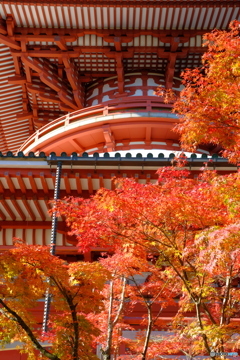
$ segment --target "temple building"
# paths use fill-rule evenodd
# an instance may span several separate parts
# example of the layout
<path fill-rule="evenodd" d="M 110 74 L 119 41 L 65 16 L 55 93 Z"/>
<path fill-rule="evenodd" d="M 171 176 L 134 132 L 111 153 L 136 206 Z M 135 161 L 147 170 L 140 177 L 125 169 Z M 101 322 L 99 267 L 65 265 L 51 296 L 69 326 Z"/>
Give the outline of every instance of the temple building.
<path fill-rule="evenodd" d="M 180 92 L 182 88 L 180 74 L 186 68 L 193 68 L 201 65 L 201 57 L 204 51 L 202 35 L 214 29 L 227 29 L 230 21 L 240 18 L 239 0 L 41 0 L 23 1 L 3 0 L 0 4 L 0 226 L 0 250 L 8 249 L 13 246 L 12 237 L 20 237 L 33 244 L 49 244 L 52 230 L 49 200 L 54 199 L 54 189 L 59 178 L 59 197 L 74 196 L 88 197 L 101 187 L 113 188 L 112 177 L 132 177 L 141 183 L 156 182 L 156 169 L 169 164 L 172 156 L 162 155 L 161 150 L 180 151 L 179 136 L 172 130 L 178 119 L 171 111 L 171 105 L 164 103 L 162 98 L 155 95 L 154 91 L 160 85 Z M 222 174 L 237 171 L 236 167 L 218 156 L 219 148 L 209 144 L 197 149 L 202 157 L 191 156 L 188 165 L 194 175 L 198 174 L 207 156 L 211 154 L 213 161 L 210 165 Z M 69 261 L 83 258 L 77 251 L 75 240 L 69 236 L 64 221 L 59 221 L 56 231 L 56 252 Z M 10 346 L 8 350 L 0 351 L 1 360 L 21 360 L 25 358 Z M 150 151 L 145 159 L 140 153 L 135 157 L 131 157 L 131 149 L 145 149 Z M 102 249 L 94 249 L 85 256 L 85 260 L 94 261 Z M 129 153 L 125 156 L 110 153 L 129 149 Z M 154 149 L 160 150 L 156 157 L 150 152 Z"/>

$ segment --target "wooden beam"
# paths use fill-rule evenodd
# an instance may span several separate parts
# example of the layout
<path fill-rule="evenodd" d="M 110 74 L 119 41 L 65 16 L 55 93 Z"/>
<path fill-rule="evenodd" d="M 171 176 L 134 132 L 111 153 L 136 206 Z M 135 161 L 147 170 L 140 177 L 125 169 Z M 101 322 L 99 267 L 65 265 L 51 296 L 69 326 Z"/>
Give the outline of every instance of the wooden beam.
<path fill-rule="evenodd" d="M 17 113 L 16 116 L 16 121 L 21 121 L 27 119 L 32 119 L 33 117 L 33 113 L 31 112 L 24 112 L 20 113 Z"/>
<path fill-rule="evenodd" d="M 6 36 L 2 34 L 0 34 L 0 43 L 1 43 L 13 49 L 17 50 L 21 50 L 21 47 L 19 43 L 13 40 L 7 36 Z"/>
<path fill-rule="evenodd" d="M 150 174 L 146 174 L 146 184 L 150 183 L 151 177 L 151 175 Z"/>
<path fill-rule="evenodd" d="M 42 49 L 34 50 L 28 50 L 26 54 L 27 56 L 40 58 L 62 58 L 63 54 L 61 50 L 60 52 L 56 47 L 56 50 L 40 50 Z M 77 48 L 77 50 L 63 52 L 66 54 L 70 56 L 70 58 L 78 58 L 81 53 L 81 52 L 80 48 Z M 22 51 L 16 51 L 21 49 L 18 49 L 14 51 L 14 55 L 21 57 L 22 55 Z"/>
<path fill-rule="evenodd" d="M 45 246 L 46 246 L 47 242 L 46 244 L 46 231 L 43 230 L 42 237 L 42 245 Z"/>
<path fill-rule="evenodd" d="M 3 213 L 1 209 L 0 210 L 0 217 L 3 221 L 6 220 L 6 217 L 4 213 Z M 2 224 L 1 222 L 1 226 L 2 228 Z"/>
<path fill-rule="evenodd" d="M 21 76 L 17 75 L 18 76 L 9 77 L 8 80 L 8 84 L 21 84 L 21 85 L 26 83 L 27 79 L 26 81 L 26 77 Z"/>
<path fill-rule="evenodd" d="M 189 35 L 177 36 L 173 34 L 169 36 L 164 36 L 160 35 L 158 36 L 161 42 L 168 44 L 175 44 L 176 48 L 175 50 L 172 47 L 171 51 L 175 51 L 176 51 L 179 43 L 184 43 L 188 42 L 191 36 Z M 196 35 L 192 35 L 193 38 L 195 36 L 199 34 L 197 34 Z"/>
<path fill-rule="evenodd" d="M 26 84 L 28 91 L 32 93 L 38 95 L 39 98 L 43 101 L 47 102 L 51 102 L 59 104 L 61 103 L 61 101 L 58 96 L 56 92 L 47 88 L 46 88 L 43 86 L 41 86 L 45 84 L 39 85 L 33 83 L 31 84 Z"/>
<path fill-rule="evenodd" d="M 57 35 L 50 35 L 46 34 L 44 35 L 40 35 L 35 32 L 39 32 L 39 27 L 37 31 L 33 28 L 32 28 L 31 32 L 34 34 L 32 35 L 27 34 L 24 30 L 23 34 L 18 34 L 20 28 L 17 28 L 17 34 L 13 35 L 16 41 L 20 41 L 24 38 L 27 42 L 37 42 L 35 41 L 42 42 L 55 42 L 58 46 L 58 42 L 61 43 L 59 47 L 59 49 L 61 45 L 62 49 L 60 50 L 67 50 L 67 48 L 65 44 L 67 42 L 73 42 L 77 39 L 76 35 L 69 36 Z M 41 28 L 40 31 L 42 32 L 46 30 L 46 29 Z M 58 29 L 54 29 L 57 30 L 54 32 L 58 32 Z"/>
<path fill-rule="evenodd" d="M 2 182 L 0 179 L 0 193 L 4 193 L 5 189 L 2 184 Z"/>
<path fill-rule="evenodd" d="M 119 94 L 123 94 L 124 92 L 124 74 L 123 59 L 122 54 L 117 54 L 116 57 L 116 68 L 118 80 L 118 86 Z"/>
<path fill-rule="evenodd" d="M 106 145 L 107 149 L 107 151 L 112 152 L 110 151 L 115 151 L 115 140 L 113 135 L 111 131 L 111 129 L 109 125 L 103 125 L 102 127 Z"/>
<path fill-rule="evenodd" d="M 4 172 L 4 176 L 7 182 L 9 188 L 11 192 L 11 193 L 15 193 L 15 187 L 11 178 L 9 175 L 9 172 Z"/>
<path fill-rule="evenodd" d="M 76 185 L 78 194 L 81 195 L 82 193 L 82 187 L 79 173 L 76 173 L 75 176 Z"/>
<path fill-rule="evenodd" d="M 49 190 L 48 185 L 46 181 L 45 176 L 43 172 L 40 172 L 40 176 L 41 182 L 43 189 L 44 193 L 47 194 L 49 193 Z"/>
<path fill-rule="evenodd" d="M 165 87 L 168 89 L 172 88 L 174 75 L 175 69 L 175 65 L 177 57 L 177 53 L 175 52 L 176 53 L 171 52 L 169 55 L 168 63 L 165 72 Z"/>
<path fill-rule="evenodd" d="M 21 219 L 21 220 L 25 221 L 26 219 L 26 217 L 19 205 L 17 201 L 14 197 L 13 195 L 11 198 L 11 201 L 14 207 L 18 213 Z"/>
<path fill-rule="evenodd" d="M 65 188 L 67 194 L 70 194 L 71 193 L 71 189 L 70 182 L 68 176 L 68 174 L 66 173 L 64 173 L 63 176 Z"/>
<path fill-rule="evenodd" d="M 75 46 L 73 51 L 65 51 L 64 53 L 58 50 L 28 50 L 26 54 L 28 57 L 35 58 L 61 58 L 65 55 L 72 59 L 75 58 L 79 58 L 80 53 L 87 54 L 94 54 L 98 53 L 103 54 L 110 58 L 115 58 L 114 52 L 107 46 L 104 47 L 96 46 L 87 47 L 87 46 L 79 48 L 80 47 Z M 164 47 L 150 46 L 135 46 L 133 47 L 128 47 L 126 51 L 122 52 L 123 55 L 124 58 L 132 58 L 134 53 L 148 53 L 146 54 L 153 53 L 160 54 L 164 58 L 168 57 L 168 53 Z M 179 53 L 186 50 L 193 52 L 196 52 L 200 54 L 206 52 L 206 48 L 199 46 L 190 46 L 179 49 Z M 23 53 L 20 51 L 14 51 L 14 55 L 21 57 Z M 121 52 L 116 52 L 117 54 L 121 53 Z"/>
<path fill-rule="evenodd" d="M 92 178 L 91 174 L 88 174 L 87 177 L 88 186 L 88 190 L 90 194 L 93 194 L 93 185 Z"/>
<path fill-rule="evenodd" d="M 137 182 L 138 184 L 139 180 L 139 174 L 136 174 L 135 172 L 134 177 L 135 182 Z"/>
<path fill-rule="evenodd" d="M 68 50 L 67 45 L 66 47 L 65 39 L 62 37 L 58 36 L 54 36 L 54 41 L 61 50 L 66 50 L 64 51 Z M 74 41 L 73 39 L 72 41 Z"/>
<path fill-rule="evenodd" d="M 33 196 L 33 201 L 36 208 L 39 214 L 41 219 L 43 220 L 41 221 L 45 221 L 46 219 L 46 217 L 41 207 L 38 199 L 37 196 Z"/>
<path fill-rule="evenodd" d="M 124 92 L 124 74 L 123 59 L 128 58 L 132 58 L 133 56 L 134 51 L 132 51 L 132 47 L 130 51 L 128 48 L 128 51 L 124 52 L 117 51 L 113 52 L 111 51 L 105 54 L 108 58 L 114 58 L 116 62 L 116 68 L 118 80 L 118 86 L 119 94 L 123 94 Z"/>
<path fill-rule="evenodd" d="M 25 195 L 23 195 L 22 200 L 23 204 L 25 207 L 32 221 L 35 221 L 36 219 L 36 215 L 35 217 L 34 213 L 31 208 Z"/>
<path fill-rule="evenodd" d="M 79 108 L 83 108 L 83 95 L 84 91 L 82 87 L 78 70 L 76 66 L 72 60 L 66 56 L 63 56 L 62 60 L 65 67 L 66 74 L 69 82 L 72 88 L 75 101 Z"/>
<path fill-rule="evenodd" d="M 3 196 L 4 195 L 0 195 L 0 202 L 5 210 L 9 215 L 12 221 L 13 219 L 15 222 L 16 218 L 16 217 L 11 209 L 5 200 Z"/>
<path fill-rule="evenodd" d="M 116 187 L 115 186 L 115 175 L 113 172 L 111 175 L 111 190 L 113 190 L 114 191 Z"/>
<path fill-rule="evenodd" d="M 14 33 L 15 22 L 12 14 L 7 14 L 6 19 L 6 24 L 8 36 L 12 37 Z"/>
<path fill-rule="evenodd" d="M 69 141 L 72 145 L 73 146 L 75 151 L 78 153 L 83 153 L 85 151 L 85 147 L 84 149 L 80 144 L 78 140 L 74 139 L 69 139 Z"/>
<path fill-rule="evenodd" d="M 37 118 L 33 118 L 34 124 L 35 125 L 36 125 L 38 129 L 39 129 L 44 126 L 48 124 L 49 124 L 50 120 L 49 122 L 49 119 L 44 119 L 42 120 Z"/>
<path fill-rule="evenodd" d="M 104 41 L 110 43 L 114 43 L 114 44 L 116 51 L 121 51 L 122 49 L 122 43 L 128 43 L 132 41 L 133 41 L 134 36 L 117 36 L 113 35 L 111 36 L 102 36 Z M 128 29 L 127 32 L 128 34 Z M 99 36 L 101 36 L 100 34 Z M 139 35 L 140 37 L 140 34 Z"/>
<path fill-rule="evenodd" d="M 18 222 L 10 221 L 4 221 L 1 223 L 1 227 L 4 229 L 9 229 L 7 228 L 14 229 L 50 229 L 51 227 L 51 221 L 33 221 L 30 223 L 23 221 L 16 221 Z"/>
<path fill-rule="evenodd" d="M 33 192 L 33 190 L 28 188 L 25 195 L 27 200 L 31 200 L 35 199 L 36 195 L 39 200 L 45 200 L 46 196 L 46 194 L 42 189 L 38 189 L 37 192 Z M 11 200 L 11 196 L 14 194 L 8 189 L 5 189 L 3 193 L 0 194 L 2 194 L 4 199 L 9 200 Z M 20 189 L 16 189 L 14 195 L 17 200 L 21 200 L 23 195 L 23 194 Z M 61 198 L 63 198 L 69 196 L 65 189 L 61 189 Z M 53 199 L 54 194 L 54 190 L 53 189 L 49 189 L 49 193 L 48 195 L 49 199 Z M 79 190 L 72 190 L 71 188 L 71 195 L 73 196 L 77 196 L 79 195 L 80 187 Z M 89 194 L 87 190 L 83 190 L 82 192 L 82 196 L 88 198 Z"/>
<path fill-rule="evenodd" d="M 104 184 L 103 175 L 101 174 L 99 174 L 99 188 L 104 188 Z"/>
<path fill-rule="evenodd" d="M 32 59 L 31 57 L 24 55 L 22 55 L 22 61 L 31 68 L 39 73 L 39 74 L 41 81 L 57 92 L 59 97 L 62 102 L 71 108 L 72 109 L 77 111 L 78 107 L 75 102 L 72 95 L 68 90 L 62 79 L 59 78 L 57 72 L 53 66 L 50 61 L 45 60 L 41 59 Z"/>
<path fill-rule="evenodd" d="M 35 195 L 38 191 L 38 189 L 37 189 L 35 181 L 33 177 L 32 172 L 30 172 L 28 173 L 28 177 L 31 187 L 31 188 L 34 194 L 35 192 Z"/>
<path fill-rule="evenodd" d="M 114 38 L 120 37 L 124 43 L 128 43 L 134 37 L 138 37 L 142 35 L 150 35 L 154 37 L 160 37 L 164 39 L 164 37 L 174 37 L 181 36 L 182 38 L 187 37 L 192 37 L 198 35 L 202 35 L 206 33 L 206 30 L 202 29 L 134 29 L 96 29 L 86 28 L 80 29 L 62 28 L 43 28 L 21 27 L 17 27 L 17 33 L 13 35 L 16 41 L 20 41 L 25 38 L 28 41 L 50 42 L 54 42 L 54 37 L 59 36 L 64 39 L 65 42 L 72 42 L 77 40 L 77 38 L 82 37 L 86 35 L 95 35 L 104 38 L 104 42 L 105 41 L 109 43 L 114 43 Z M 28 35 L 31 31 L 32 35 Z M 65 35 L 67 33 L 70 35 Z"/>

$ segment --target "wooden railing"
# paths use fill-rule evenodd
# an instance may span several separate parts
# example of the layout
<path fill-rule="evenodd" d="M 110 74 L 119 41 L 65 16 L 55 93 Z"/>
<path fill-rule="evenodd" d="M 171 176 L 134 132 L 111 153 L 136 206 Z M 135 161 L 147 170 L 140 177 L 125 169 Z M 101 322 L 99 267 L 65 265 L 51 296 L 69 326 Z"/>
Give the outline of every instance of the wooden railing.
<path fill-rule="evenodd" d="M 121 103 L 119 98 L 115 100 L 112 100 L 105 104 L 101 104 L 93 106 L 78 110 L 69 114 L 67 114 L 50 122 L 46 125 L 42 127 L 38 130 L 25 141 L 19 150 L 24 152 L 27 148 L 40 140 L 44 136 L 53 131 L 64 127 L 74 122 L 83 120 L 87 118 L 121 114 L 127 112 L 141 113 L 146 112 L 156 113 L 156 114 L 160 112 L 165 113 L 171 113 L 172 108 L 171 104 L 164 104 L 160 98 L 143 99 L 142 97 L 133 97 L 125 99 Z"/>

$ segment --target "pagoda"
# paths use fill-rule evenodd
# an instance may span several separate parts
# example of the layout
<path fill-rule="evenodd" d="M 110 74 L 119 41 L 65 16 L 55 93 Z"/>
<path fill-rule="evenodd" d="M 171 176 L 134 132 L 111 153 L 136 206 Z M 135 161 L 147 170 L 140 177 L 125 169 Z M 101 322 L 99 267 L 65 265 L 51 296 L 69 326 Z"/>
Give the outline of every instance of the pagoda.
<path fill-rule="evenodd" d="M 112 177 L 131 177 L 140 182 L 145 183 L 156 181 L 156 169 L 169 163 L 172 157 L 164 157 L 160 150 L 181 151 L 178 134 L 172 131 L 179 118 L 171 112 L 171 105 L 164 103 L 162 98 L 156 96 L 154 92 L 159 85 L 180 92 L 182 88 L 180 74 L 186 68 L 193 68 L 201 65 L 201 57 L 204 51 L 202 35 L 214 29 L 227 29 L 230 22 L 240 17 L 239 0 L 59 0 L 40 0 L 24 1 L 2 0 L 0 4 L 0 225 L 0 250 L 8 249 L 13 246 L 12 237 L 19 237 L 33 244 L 49 244 L 52 230 L 49 200 L 53 199 L 58 175 L 60 197 L 69 196 L 88 197 L 101 187 L 113 188 Z M 237 167 L 216 156 L 218 149 L 210 144 L 199 147 L 202 159 L 193 154 L 188 163 L 193 175 L 198 174 L 207 155 L 213 155 L 211 166 L 223 174 L 236 171 Z M 64 221 L 59 221 L 56 231 L 56 253 L 70 261 L 82 258 L 77 252 L 75 239 L 69 236 Z M 132 149 L 147 149 L 150 153 L 145 159 L 140 153 L 134 159 L 130 153 L 124 158 L 119 153 L 112 157 L 111 152 Z M 1 360 L 22 360 L 21 355 L 9 345 L 9 350 L 0 351 Z M 85 260 L 94 261 L 102 249 L 94 249 L 85 255 Z M 151 149 L 159 149 L 159 154 L 156 158 L 151 154 Z M 56 173 L 60 162 L 62 172 Z"/>

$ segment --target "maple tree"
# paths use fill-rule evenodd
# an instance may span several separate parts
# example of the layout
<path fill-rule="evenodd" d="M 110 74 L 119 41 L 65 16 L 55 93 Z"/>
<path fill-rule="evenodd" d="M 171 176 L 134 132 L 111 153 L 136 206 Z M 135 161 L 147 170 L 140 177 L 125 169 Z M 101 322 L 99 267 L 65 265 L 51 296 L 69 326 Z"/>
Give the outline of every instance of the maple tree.
<path fill-rule="evenodd" d="M 117 188 L 113 191 L 101 189 L 90 199 L 70 199 L 66 202 L 59 201 L 57 205 L 58 211 L 67 218 L 68 225 L 72 227 L 72 233 L 76 235 L 81 249 L 86 251 L 93 247 L 104 247 L 124 257 L 126 254 L 136 262 L 144 262 L 149 254 L 154 254 L 159 258 L 154 268 L 149 271 L 153 274 L 158 273 L 159 281 L 167 283 L 165 294 L 161 301 L 167 306 L 179 299 L 175 317 L 166 326 L 171 336 L 148 339 L 147 346 L 143 352 L 146 335 L 129 345 L 134 359 L 149 359 L 160 354 L 174 354 L 179 353 L 191 356 L 207 354 L 214 358 L 213 352 L 231 351 L 237 343 L 240 323 L 234 319 L 240 312 L 239 306 L 240 294 L 236 284 L 238 283 L 240 262 L 239 235 L 240 228 L 239 215 L 240 197 L 239 193 L 240 179 L 239 174 L 224 176 L 218 176 L 213 172 L 205 170 L 199 179 L 190 179 L 186 170 L 177 170 L 173 168 L 164 168 L 159 171 L 159 185 L 143 185 L 128 179 L 117 180 Z M 156 279 L 140 288 L 136 286 L 135 291 L 144 291 L 149 287 L 149 295 L 145 292 L 145 299 L 153 300 L 161 289 L 156 287 Z M 135 294 L 135 301 L 141 301 L 139 296 Z M 171 295 L 170 289 L 175 289 Z M 191 313 L 190 317 L 185 314 Z"/>
<path fill-rule="evenodd" d="M 0 253 L 0 314 L 1 322 L 0 335 L 1 345 L 15 341 L 23 342 L 23 351 L 27 353 L 29 359 L 39 359 L 39 352 L 46 358 L 53 360 L 60 360 L 97 359 L 92 350 L 93 338 L 99 335 L 99 330 L 86 318 L 90 312 L 99 312 L 103 306 L 101 292 L 109 274 L 99 263 L 77 263 L 67 264 L 62 260 L 50 254 L 48 247 L 26 245 L 22 243 L 16 243 L 16 248 Z M 37 309 L 47 289 L 49 289 L 52 297 L 52 309 L 49 321 L 49 330 L 43 334 L 38 320 L 29 309 Z"/>
<path fill-rule="evenodd" d="M 99 344 L 104 360 L 121 358 L 118 347 L 123 343 L 134 360 L 149 360 L 163 354 L 183 354 L 191 358 L 198 355 L 208 355 L 215 359 L 217 353 L 235 350 L 240 342 L 239 335 L 240 292 L 238 288 L 240 268 L 239 234 L 240 230 L 239 212 L 240 204 L 240 173 L 224 176 L 219 176 L 206 168 L 198 179 L 191 179 L 185 169 L 167 167 L 159 170 L 158 184 L 141 184 L 129 179 L 117 179 L 115 191 L 102 189 L 89 199 L 70 198 L 56 203 L 54 210 L 65 216 L 73 234 L 77 236 L 79 249 L 84 252 L 92 248 L 105 248 L 112 254 L 95 263 L 67 263 L 49 253 L 49 248 L 16 243 L 16 248 L 0 254 L 1 292 L 1 323 L 4 328 L 0 333 L 1 341 L 19 340 L 23 342 L 30 359 L 38 359 L 34 347 L 47 358 L 57 360 L 94 359 L 93 347 Z M 42 335 L 37 321 L 28 309 L 34 308 L 49 286 L 53 297 L 49 331 Z M 125 319 L 140 306 L 143 310 L 137 336 L 134 340 L 123 336 L 123 330 L 135 330 Z M 176 313 L 167 321 L 163 312 L 169 307 Z M 139 283 L 136 278 L 146 273 L 145 281 Z M 165 329 L 165 334 L 157 334 L 153 331 Z M 49 348 L 43 346 L 42 341 L 47 341 Z"/>
<path fill-rule="evenodd" d="M 176 97 L 173 91 L 166 91 L 162 88 L 158 89 L 157 94 L 161 96 L 164 95 L 166 101 L 176 101 L 174 104 L 174 110 L 180 117 L 180 123 L 175 127 L 176 131 L 180 133 L 183 148 L 190 151 L 196 151 L 199 145 L 211 143 L 215 145 L 216 152 L 223 148 L 222 155 L 234 162 L 238 162 L 240 155 L 240 65 L 240 21 L 233 21 L 230 25 L 230 31 L 215 30 L 204 35 L 204 44 L 207 48 L 202 58 L 202 68 L 187 69 L 181 74 L 185 88 L 180 92 L 180 96 Z"/>
<path fill-rule="evenodd" d="M 159 323 L 159 316 L 165 306 L 171 302 L 174 293 L 173 289 L 169 290 L 166 285 L 157 268 L 145 258 L 136 258 L 133 253 L 122 252 L 118 250 L 114 255 L 100 260 L 102 264 L 112 275 L 109 284 L 105 285 L 104 293 L 105 297 L 105 309 L 100 314 L 91 316 L 93 323 L 100 328 L 101 332 L 100 336 L 96 338 L 96 342 L 101 345 L 102 360 L 107 360 L 111 358 L 118 358 L 120 345 L 122 344 L 132 349 L 134 353 L 138 351 L 141 355 L 142 360 L 146 359 L 146 356 L 152 331 Z M 124 315 L 134 313 L 136 304 L 141 306 L 146 309 L 146 317 L 142 319 L 141 324 L 146 330 L 142 337 L 142 341 L 138 345 L 138 349 L 136 349 L 136 344 L 122 335 L 122 330 L 134 330 L 134 327 L 124 321 Z M 152 307 L 159 301 L 164 301 L 155 314 Z M 147 282 L 143 282 L 147 276 Z"/>

